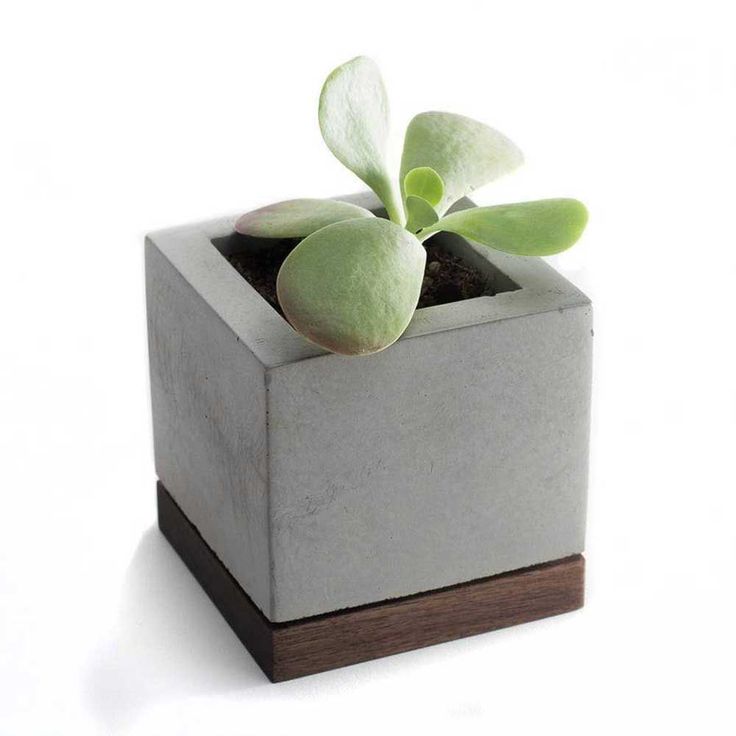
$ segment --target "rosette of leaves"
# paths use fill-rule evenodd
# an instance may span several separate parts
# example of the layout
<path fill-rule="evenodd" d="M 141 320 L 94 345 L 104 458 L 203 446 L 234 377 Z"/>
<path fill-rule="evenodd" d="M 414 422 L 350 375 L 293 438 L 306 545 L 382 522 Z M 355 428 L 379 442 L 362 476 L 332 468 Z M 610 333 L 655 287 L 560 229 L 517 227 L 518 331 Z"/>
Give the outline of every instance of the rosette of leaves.
<path fill-rule="evenodd" d="M 237 232 L 261 238 L 302 238 L 280 267 L 276 290 L 282 310 L 293 327 L 309 340 L 333 352 L 348 355 L 364 355 L 383 350 L 399 338 L 409 324 L 419 299 L 427 256 L 421 241 L 439 231 L 453 232 L 488 247 L 523 256 L 547 256 L 567 249 L 579 238 L 587 222 L 586 208 L 575 199 L 552 199 L 469 209 L 447 214 L 452 204 L 473 190 L 518 167 L 523 161 L 521 152 L 508 138 L 490 127 L 463 116 L 442 112 L 423 112 L 412 119 L 406 131 L 398 187 L 389 173 L 386 161 L 389 114 L 387 94 L 378 67 L 367 57 L 358 57 L 336 68 L 326 79 L 319 99 L 319 124 L 323 138 L 333 154 L 375 192 L 385 207 L 388 220 L 354 204 L 326 199 L 298 199 L 273 204 L 242 216 L 236 223 Z"/>

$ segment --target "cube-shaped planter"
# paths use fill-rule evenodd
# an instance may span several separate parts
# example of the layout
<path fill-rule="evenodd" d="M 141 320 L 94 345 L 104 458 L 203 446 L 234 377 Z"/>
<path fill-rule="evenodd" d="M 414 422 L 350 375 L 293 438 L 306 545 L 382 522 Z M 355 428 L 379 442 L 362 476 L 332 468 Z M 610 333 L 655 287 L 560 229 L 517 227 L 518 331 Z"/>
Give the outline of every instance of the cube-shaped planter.
<path fill-rule="evenodd" d="M 156 232 L 147 238 L 146 270 L 156 469 L 159 476 L 160 526 L 272 680 L 282 679 L 576 608 L 582 604 L 582 559 L 585 525 L 592 339 L 591 305 L 587 297 L 540 259 L 510 256 L 444 233 L 432 241 L 478 268 L 495 294 L 418 310 L 402 339 L 381 353 L 359 359 L 330 354 L 302 339 L 224 257 L 244 242 L 234 234 L 234 217 Z M 378 210 L 371 194 L 344 198 Z"/>

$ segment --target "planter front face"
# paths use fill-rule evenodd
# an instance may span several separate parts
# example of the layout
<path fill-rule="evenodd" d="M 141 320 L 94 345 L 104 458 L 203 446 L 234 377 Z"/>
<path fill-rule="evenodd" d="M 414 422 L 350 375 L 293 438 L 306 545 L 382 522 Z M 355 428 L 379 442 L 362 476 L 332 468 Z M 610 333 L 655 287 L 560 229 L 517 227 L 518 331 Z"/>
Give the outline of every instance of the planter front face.
<path fill-rule="evenodd" d="M 584 547 L 592 333 L 590 300 L 543 262 L 498 253 L 451 236 L 445 245 L 484 268 L 502 294 L 419 310 L 403 338 L 384 352 L 360 359 L 331 355 L 302 340 L 232 267 L 211 242 L 225 243 L 235 218 L 159 232 L 147 238 L 147 282 L 156 464 L 159 477 L 199 532 L 270 621 L 285 621 L 443 587 L 576 554 Z"/>

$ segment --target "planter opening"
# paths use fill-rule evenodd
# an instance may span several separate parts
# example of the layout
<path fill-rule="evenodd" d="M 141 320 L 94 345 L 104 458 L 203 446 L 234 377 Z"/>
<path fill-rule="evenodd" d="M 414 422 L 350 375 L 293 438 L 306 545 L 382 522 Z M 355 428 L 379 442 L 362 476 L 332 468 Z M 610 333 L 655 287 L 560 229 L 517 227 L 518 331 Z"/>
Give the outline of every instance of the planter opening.
<path fill-rule="evenodd" d="M 521 287 L 486 260 L 475 257 L 468 242 L 461 238 L 448 233 L 438 233 L 424 244 L 427 251 L 427 262 L 422 290 L 417 309 L 421 309 L 481 297 L 491 297 L 502 292 L 515 291 Z M 300 239 L 283 239 L 275 241 L 267 241 L 234 233 L 229 236 L 211 239 L 215 247 L 248 283 L 283 317 L 276 295 L 276 280 L 281 264 L 298 243 Z M 377 216 L 384 216 L 385 212 L 376 209 Z"/>

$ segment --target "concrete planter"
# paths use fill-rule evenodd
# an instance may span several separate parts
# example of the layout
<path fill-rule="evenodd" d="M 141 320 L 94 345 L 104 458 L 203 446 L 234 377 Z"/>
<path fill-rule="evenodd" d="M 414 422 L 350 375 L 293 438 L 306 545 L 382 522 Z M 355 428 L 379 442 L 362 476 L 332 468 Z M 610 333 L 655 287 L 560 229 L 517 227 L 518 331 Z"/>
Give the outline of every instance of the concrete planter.
<path fill-rule="evenodd" d="M 301 338 L 222 257 L 231 243 L 234 217 L 152 233 L 146 240 L 147 293 L 156 468 L 160 479 L 205 541 L 269 621 L 282 622 L 435 589 L 570 556 L 584 550 L 592 338 L 590 300 L 543 261 L 505 255 L 451 236 L 443 236 L 446 247 L 479 266 L 500 294 L 419 310 L 405 335 L 386 351 L 366 358 L 346 358 L 326 353 Z M 375 207 L 364 195 L 351 201 Z"/>

